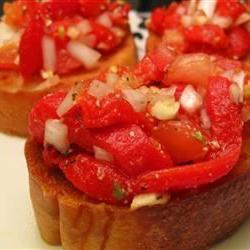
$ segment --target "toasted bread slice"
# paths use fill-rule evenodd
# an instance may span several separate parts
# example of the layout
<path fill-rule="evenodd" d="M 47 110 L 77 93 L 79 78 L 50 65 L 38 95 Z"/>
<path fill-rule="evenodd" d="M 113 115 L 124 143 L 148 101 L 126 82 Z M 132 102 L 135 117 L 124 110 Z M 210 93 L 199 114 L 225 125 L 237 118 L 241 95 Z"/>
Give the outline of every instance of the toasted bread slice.
<path fill-rule="evenodd" d="M 23 136 L 27 136 L 27 120 L 28 114 L 36 102 L 43 96 L 55 90 L 62 89 L 68 89 L 74 82 L 81 80 L 93 78 L 95 76 L 101 71 L 106 69 L 114 65 L 130 65 L 135 63 L 137 59 L 136 49 L 132 35 L 131 33 L 124 42 L 121 47 L 111 54 L 103 57 L 95 69 L 86 71 L 82 71 L 61 77 L 60 82 L 53 84 L 41 83 L 41 79 L 37 79 L 37 81 L 26 85 L 20 84 L 21 78 L 17 72 L 0 71 L 0 131 Z"/>
<path fill-rule="evenodd" d="M 33 205 L 37 222 L 43 239 L 51 244 L 62 244 L 63 248 L 69 250 L 147 250 L 166 249 L 171 250 L 182 249 L 189 250 L 204 249 L 231 234 L 250 214 L 250 131 L 244 134 L 244 146 L 240 160 L 230 175 L 211 185 L 200 190 L 183 193 L 173 194 L 169 202 L 163 205 L 157 205 L 149 207 L 144 207 L 134 211 L 127 207 L 113 206 L 91 200 L 72 186 L 70 182 L 66 180 L 60 171 L 48 169 L 44 164 L 42 158 L 42 147 L 29 138 L 26 143 L 25 153 L 28 166 L 31 198 Z"/>

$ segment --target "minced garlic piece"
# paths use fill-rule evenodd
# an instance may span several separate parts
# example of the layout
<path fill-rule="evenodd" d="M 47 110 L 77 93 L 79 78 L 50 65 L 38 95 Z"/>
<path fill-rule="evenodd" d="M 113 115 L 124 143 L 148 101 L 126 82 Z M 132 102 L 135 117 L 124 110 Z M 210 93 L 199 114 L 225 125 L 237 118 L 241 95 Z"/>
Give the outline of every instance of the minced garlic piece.
<path fill-rule="evenodd" d="M 41 73 L 42 78 L 44 79 L 48 79 L 53 77 L 54 75 L 53 71 L 51 70 L 42 70 Z"/>
<path fill-rule="evenodd" d="M 141 194 L 134 197 L 132 202 L 130 206 L 130 209 L 133 210 L 139 209 L 139 208 L 147 206 L 162 205 L 168 202 L 170 198 L 170 196 L 166 194 L 163 195 L 155 193 L 149 193 L 147 194 Z"/>
<path fill-rule="evenodd" d="M 152 107 L 150 112 L 152 116 L 159 120 L 170 120 L 175 118 L 178 112 L 180 107 L 180 103 L 175 101 L 174 98 L 168 98 L 165 100 L 161 101 L 157 101 Z"/>
<path fill-rule="evenodd" d="M 76 27 L 72 26 L 68 28 L 67 31 L 67 36 L 74 40 L 78 38 L 80 34 L 79 28 L 78 30 Z"/>

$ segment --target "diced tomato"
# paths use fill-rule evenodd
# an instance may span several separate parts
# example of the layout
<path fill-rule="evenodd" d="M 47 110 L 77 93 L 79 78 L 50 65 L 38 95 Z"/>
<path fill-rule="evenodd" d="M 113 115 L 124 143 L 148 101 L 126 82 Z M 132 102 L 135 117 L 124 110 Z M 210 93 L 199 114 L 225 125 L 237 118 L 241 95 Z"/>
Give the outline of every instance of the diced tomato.
<path fill-rule="evenodd" d="M 192 161 L 196 161 L 204 159 L 205 156 L 208 150 L 206 146 L 207 140 L 206 135 L 203 134 L 201 129 L 199 130 L 193 126 L 192 122 L 184 121 L 170 121 L 168 122 L 164 122 L 162 123 L 152 131 L 153 135 L 152 135 L 160 144 L 164 145 L 169 153 L 175 164 L 186 163 Z"/>
<path fill-rule="evenodd" d="M 150 28 L 155 32 L 161 35 L 163 34 L 165 29 L 171 29 L 176 28 L 179 26 L 181 18 L 181 16 L 177 11 L 178 7 L 177 3 L 172 3 L 167 9 L 163 8 L 157 8 L 152 12 L 151 19 Z"/>
<path fill-rule="evenodd" d="M 94 199 L 101 201 L 118 204 L 124 203 L 128 203 L 131 198 L 130 187 L 130 183 L 128 179 L 117 171 L 114 166 L 106 162 L 102 162 L 95 160 L 83 153 L 71 156 L 70 156 L 60 163 L 60 168 L 63 172 L 67 178 L 75 187 Z"/>
<path fill-rule="evenodd" d="M 75 144 L 81 148 L 85 149 L 88 151 L 92 151 L 93 149 L 93 139 L 91 133 L 84 127 L 83 122 L 83 117 L 81 107 L 77 105 L 75 105 L 72 109 L 67 112 L 63 117 L 63 123 L 67 125 L 68 129 L 68 135 L 70 144 Z"/>
<path fill-rule="evenodd" d="M 83 66 L 80 62 L 72 57 L 66 49 L 62 49 L 57 52 L 57 57 L 56 70 L 55 70 L 58 74 L 63 75 L 71 72 L 78 69 Z"/>
<path fill-rule="evenodd" d="M 103 51 L 103 52 L 112 50 L 113 49 L 117 47 L 120 41 L 118 37 L 108 28 L 95 22 L 91 22 L 91 24 L 92 30 L 90 34 L 93 34 L 96 38 L 96 45 L 97 49 Z"/>
<path fill-rule="evenodd" d="M 150 28 L 155 32 L 156 32 L 161 35 L 163 34 L 164 30 L 163 25 L 165 17 L 165 10 L 162 8 L 157 8 L 152 12 L 151 17 Z"/>
<path fill-rule="evenodd" d="M 222 49 L 227 47 L 228 43 L 227 37 L 223 29 L 216 25 L 210 24 L 206 24 L 201 26 L 195 25 L 196 26 L 191 26 L 185 29 L 184 33 L 187 40 L 192 45 L 196 46 L 196 45 L 200 46 L 201 45 L 210 46 L 213 48 L 218 49 Z"/>
<path fill-rule="evenodd" d="M 163 72 L 161 72 L 153 62 L 151 58 L 147 55 L 135 66 L 134 71 L 135 76 L 142 80 L 145 85 L 151 83 L 155 81 L 160 81 L 163 77 Z"/>
<path fill-rule="evenodd" d="M 220 147 L 219 149 L 215 150 L 215 155 L 211 155 L 212 158 L 216 157 L 219 151 L 225 151 L 229 150 L 232 146 L 236 146 L 241 145 L 242 137 L 242 125 L 243 125 L 241 117 L 240 106 L 232 101 L 230 92 L 230 88 L 231 82 L 227 78 L 218 76 L 213 76 L 215 77 L 210 77 L 208 82 L 206 99 L 205 104 L 206 110 L 211 121 L 212 129 L 211 127 L 213 137 L 215 137 L 219 143 Z"/>
<path fill-rule="evenodd" d="M 107 5 L 108 1 L 106 0 L 79 0 L 80 5 L 80 9 L 81 13 L 83 16 L 88 18 L 91 17 L 95 17 L 97 16 L 107 8 Z"/>
<path fill-rule="evenodd" d="M 167 168 L 173 164 L 169 156 L 158 150 L 150 140 L 150 139 L 142 130 L 139 126 L 135 125 L 129 125 L 127 126 L 119 127 L 107 129 L 102 131 L 96 131 L 93 135 L 96 141 L 96 145 L 102 148 L 111 153 L 121 171 L 130 176 L 137 176 L 137 175 L 147 171 Z"/>
<path fill-rule="evenodd" d="M 165 46 L 158 46 L 156 49 L 148 54 L 149 57 L 156 66 L 161 72 L 165 72 L 169 66 L 175 59 L 177 55 L 175 52 L 169 49 Z"/>
<path fill-rule="evenodd" d="M 220 56 L 216 56 L 216 65 L 220 67 L 221 68 L 226 71 L 229 70 L 235 70 L 240 69 L 238 70 L 242 69 L 242 63 L 239 61 L 230 59 Z"/>
<path fill-rule="evenodd" d="M 230 17 L 234 20 L 242 14 L 245 10 L 245 9 L 244 5 L 237 0 L 218 0 L 217 7 L 218 13 L 223 16 Z"/>
<path fill-rule="evenodd" d="M 227 52 L 228 56 L 233 57 L 240 58 L 246 56 L 250 51 L 250 33 L 245 29 L 239 26 L 232 28 L 229 32 L 229 46 Z"/>
<path fill-rule="evenodd" d="M 83 114 L 83 123 L 86 128 L 99 128 L 116 125 L 123 124 L 127 124 L 136 123 L 138 120 L 137 114 L 132 107 L 127 101 L 120 97 L 116 97 L 115 95 L 110 95 L 101 99 L 102 100 L 97 100 L 96 98 L 91 96 L 86 95 L 78 101 L 80 106 L 81 106 Z"/>
<path fill-rule="evenodd" d="M 70 17 L 79 13 L 79 6 L 80 8 L 79 0 L 51 0 L 51 1 L 43 3 L 42 6 L 43 9 L 43 13 L 50 17 L 52 20 L 56 20 L 61 19 L 66 17 Z"/>
<path fill-rule="evenodd" d="M 67 93 L 61 92 L 55 92 L 55 93 L 47 95 L 40 100 L 38 102 L 34 107 L 31 112 L 29 116 L 29 122 L 28 126 L 29 132 L 35 140 L 39 143 L 43 144 L 44 138 L 44 134 L 45 122 L 49 119 L 57 119 L 58 117 L 56 111 L 58 107 L 64 98 L 66 94 Z"/>
<path fill-rule="evenodd" d="M 44 33 L 43 28 L 43 23 L 39 20 L 35 20 L 37 21 L 31 21 L 25 30 L 21 37 L 19 52 L 20 58 L 20 67 L 21 73 L 24 78 L 30 78 L 36 74 L 39 73 L 42 68 L 43 64 L 42 47 L 42 38 Z M 34 55 L 35 52 L 35 57 Z"/>
<path fill-rule="evenodd" d="M 131 8 L 131 5 L 127 3 L 125 4 L 121 4 L 117 2 L 111 2 L 108 7 L 108 9 L 112 14 L 110 15 L 113 24 L 119 26 L 127 25 L 128 21 L 128 14 Z"/>
<path fill-rule="evenodd" d="M 225 152 L 217 159 L 204 162 L 197 163 L 190 165 L 186 165 L 173 168 L 166 169 L 155 171 L 150 172 L 143 175 L 139 176 L 135 182 L 135 193 L 152 192 L 158 192 L 175 191 L 188 189 L 193 188 L 214 182 L 229 173 L 238 161 L 241 150 L 241 144 L 235 146 L 230 152 L 226 153 Z"/>

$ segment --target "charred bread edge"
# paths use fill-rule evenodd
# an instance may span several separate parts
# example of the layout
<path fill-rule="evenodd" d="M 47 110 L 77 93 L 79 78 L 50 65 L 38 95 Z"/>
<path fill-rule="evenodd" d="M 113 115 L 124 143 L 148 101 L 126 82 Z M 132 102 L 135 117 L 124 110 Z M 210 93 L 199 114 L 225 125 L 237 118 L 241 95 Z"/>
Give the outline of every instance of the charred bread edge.
<path fill-rule="evenodd" d="M 91 200 L 71 186 L 69 182 L 61 175 L 49 172 L 43 163 L 41 152 L 42 148 L 30 138 L 26 141 L 25 152 L 28 166 L 30 186 L 30 192 L 36 218 L 42 238 L 50 244 L 62 244 L 63 248 L 69 250 L 156 250 L 160 249 L 177 250 L 188 250 L 205 249 L 220 240 L 231 234 L 250 214 L 250 166 L 244 167 L 249 164 L 249 158 L 241 163 L 245 170 L 223 180 L 203 191 L 173 198 L 166 204 L 152 207 L 146 207 L 133 211 L 127 208 L 109 205 Z"/>
<path fill-rule="evenodd" d="M 61 78 L 59 84 L 44 89 L 38 90 L 32 90 L 24 89 L 13 93 L 5 90 L 1 89 L 1 82 L 0 85 L 0 131 L 11 134 L 15 134 L 21 136 L 27 136 L 27 120 L 28 114 L 36 102 L 43 96 L 53 91 L 60 89 L 68 89 L 75 82 L 81 80 L 93 78 L 100 71 L 115 65 L 131 65 L 137 62 L 137 56 L 135 44 L 131 33 L 124 42 L 123 46 L 121 47 L 114 53 L 100 61 L 100 63 L 98 67 L 92 71 L 69 75 Z"/>

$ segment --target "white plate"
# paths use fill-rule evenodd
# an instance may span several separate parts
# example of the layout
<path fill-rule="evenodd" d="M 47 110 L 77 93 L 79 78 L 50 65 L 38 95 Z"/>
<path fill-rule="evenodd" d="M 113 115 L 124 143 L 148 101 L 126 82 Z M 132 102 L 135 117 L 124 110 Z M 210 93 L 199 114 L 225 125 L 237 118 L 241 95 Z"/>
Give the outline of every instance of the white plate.
<path fill-rule="evenodd" d="M 37 229 L 29 197 L 27 171 L 23 151 L 24 143 L 23 139 L 8 136 L 0 134 L 0 158 L 1 162 L 0 187 L 0 249 L 10 249 L 55 250 L 62 249 L 59 247 L 53 247 L 49 246 L 42 241 L 39 235 L 38 229 Z M 250 219 L 230 238 L 213 248 L 213 250 L 250 250 Z"/>

